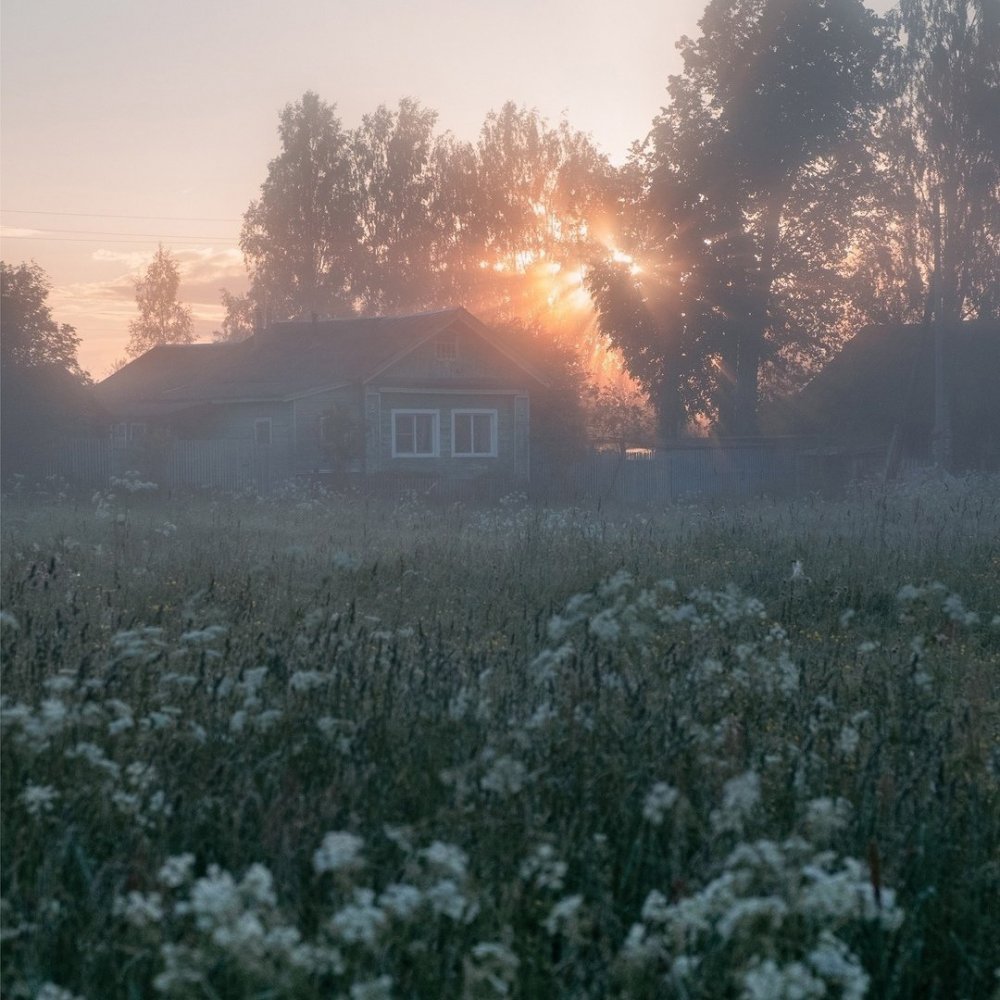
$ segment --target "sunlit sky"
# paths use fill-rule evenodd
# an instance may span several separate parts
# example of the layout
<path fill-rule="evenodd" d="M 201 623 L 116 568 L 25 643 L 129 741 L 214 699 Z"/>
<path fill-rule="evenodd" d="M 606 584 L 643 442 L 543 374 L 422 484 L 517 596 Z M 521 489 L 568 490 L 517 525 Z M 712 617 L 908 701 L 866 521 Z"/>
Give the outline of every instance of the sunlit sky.
<path fill-rule="evenodd" d="M 182 266 L 181 300 L 193 307 L 198 337 L 206 340 L 221 323 L 220 288 L 243 292 L 247 280 L 237 241 L 241 218 L 278 150 L 278 111 L 310 89 L 336 106 L 346 128 L 355 127 L 364 113 L 408 95 L 439 112 L 438 129 L 474 140 L 487 112 L 510 100 L 537 109 L 554 123 L 564 116 L 574 127 L 590 133 L 614 162 L 624 161 L 629 145 L 646 134 L 666 95 L 667 76 L 681 69 L 674 43 L 684 34 L 696 35 L 702 0 L 310 0 L 174 0 L 160 4 L 135 0 L 3 0 L 0 10 L 0 200 L 4 261 L 36 260 L 55 286 L 49 299 L 55 319 L 77 327 L 82 365 L 99 379 L 125 350 L 128 321 L 135 317 L 134 282 L 161 241 Z"/>

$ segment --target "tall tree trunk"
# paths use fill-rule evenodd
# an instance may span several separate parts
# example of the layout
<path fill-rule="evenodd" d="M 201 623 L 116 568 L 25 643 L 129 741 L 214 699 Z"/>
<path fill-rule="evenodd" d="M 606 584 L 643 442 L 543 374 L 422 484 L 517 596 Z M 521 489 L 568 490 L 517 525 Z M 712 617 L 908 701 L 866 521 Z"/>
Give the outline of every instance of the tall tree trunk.
<path fill-rule="evenodd" d="M 677 438 L 682 430 L 687 417 L 681 392 L 680 372 L 675 365 L 665 363 L 663 376 L 653 401 L 657 423 L 658 439 L 665 443 Z"/>
<path fill-rule="evenodd" d="M 733 429 L 737 436 L 756 436 L 759 432 L 757 413 L 759 398 L 759 376 L 766 335 L 770 320 L 770 305 L 774 274 L 774 259 L 779 239 L 782 198 L 774 194 L 765 206 L 759 262 L 755 274 L 750 277 L 750 288 L 748 317 L 739 337 L 735 369 L 736 378 Z"/>

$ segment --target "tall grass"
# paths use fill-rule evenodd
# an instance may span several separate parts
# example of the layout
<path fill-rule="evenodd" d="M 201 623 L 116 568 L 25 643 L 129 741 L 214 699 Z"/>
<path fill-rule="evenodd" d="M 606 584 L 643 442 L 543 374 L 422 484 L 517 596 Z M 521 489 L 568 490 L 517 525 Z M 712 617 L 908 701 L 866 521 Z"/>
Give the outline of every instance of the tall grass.
<path fill-rule="evenodd" d="M 1000 896 L 1000 484 L 993 478 L 858 492 L 847 500 L 676 507 L 658 512 L 533 509 L 517 497 L 485 509 L 296 494 L 273 500 L 180 501 L 125 487 L 92 500 L 14 496 L 5 504 L 2 591 L 3 993 L 12 997 L 783 997 L 979 997 L 991 994 L 1000 960 L 996 899 Z"/>

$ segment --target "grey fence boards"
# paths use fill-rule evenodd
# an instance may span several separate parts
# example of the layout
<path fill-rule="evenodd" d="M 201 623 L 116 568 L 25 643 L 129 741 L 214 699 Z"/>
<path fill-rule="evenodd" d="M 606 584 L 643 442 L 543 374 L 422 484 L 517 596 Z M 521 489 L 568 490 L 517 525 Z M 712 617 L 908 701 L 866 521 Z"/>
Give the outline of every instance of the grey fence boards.
<path fill-rule="evenodd" d="M 472 480 L 392 475 L 328 477 L 294 476 L 302 482 L 314 479 L 331 489 L 349 488 L 390 495 L 411 494 L 433 500 L 494 500 L 513 492 L 528 492 L 535 500 L 559 502 L 614 502 L 653 504 L 700 496 L 736 498 L 835 491 L 853 480 L 878 470 L 882 455 L 835 455 L 812 448 L 801 440 L 769 439 L 741 442 L 718 442 L 705 439 L 653 451 L 592 451 L 573 463 L 550 464 L 541 455 L 534 458 L 530 484 L 494 477 Z M 174 441 L 134 448 L 112 440 L 67 440 L 39 459 L 33 475 L 59 475 L 77 487 L 108 488 L 112 479 L 132 470 L 162 488 L 269 494 L 294 475 L 285 453 L 243 441 Z"/>
<path fill-rule="evenodd" d="M 153 447 L 133 447 L 106 439 L 80 439 L 67 441 L 53 448 L 39 463 L 38 474 L 62 476 L 72 485 L 99 489 L 108 488 L 114 478 L 120 478 L 129 472 L 137 472 L 146 480 L 166 489 L 207 489 L 229 492 L 251 491 L 264 494 L 269 493 L 290 474 L 287 464 L 268 447 L 240 441 L 179 441 Z"/>

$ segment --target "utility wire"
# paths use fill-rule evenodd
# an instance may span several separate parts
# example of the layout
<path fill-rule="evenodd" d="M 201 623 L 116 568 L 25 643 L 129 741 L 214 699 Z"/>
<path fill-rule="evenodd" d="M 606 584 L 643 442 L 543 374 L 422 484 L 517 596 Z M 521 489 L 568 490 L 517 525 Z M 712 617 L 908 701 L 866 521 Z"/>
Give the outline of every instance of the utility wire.
<path fill-rule="evenodd" d="M 98 243 L 112 245 L 137 245 L 148 246 L 155 242 L 171 245 L 178 243 L 194 244 L 200 246 L 210 247 L 223 242 L 227 243 L 232 242 L 231 238 L 218 239 L 197 237 L 193 238 L 177 237 L 161 237 L 142 240 L 112 239 L 105 240 L 98 237 L 67 237 L 11 235 L 0 234 L 0 239 L 7 240 L 23 240 L 47 242 L 72 242 L 93 244 Z"/>
<path fill-rule="evenodd" d="M 166 239 L 195 239 L 228 240 L 233 236 L 216 236 L 189 234 L 159 234 L 132 232 L 124 232 L 81 229 L 60 229 L 32 228 L 31 233 L 21 234 L 14 233 L 9 235 L 16 236 L 23 236 L 27 238 L 36 234 L 50 233 L 55 234 L 71 234 L 97 236 L 147 237 Z"/>
<path fill-rule="evenodd" d="M 243 222 L 242 218 L 196 217 L 125 215 L 98 213 L 61 212 L 36 210 L 0 209 L 3 214 L 41 215 L 50 216 L 65 216 L 87 218 L 129 219 L 163 221 L 202 221 L 225 222 Z"/>

